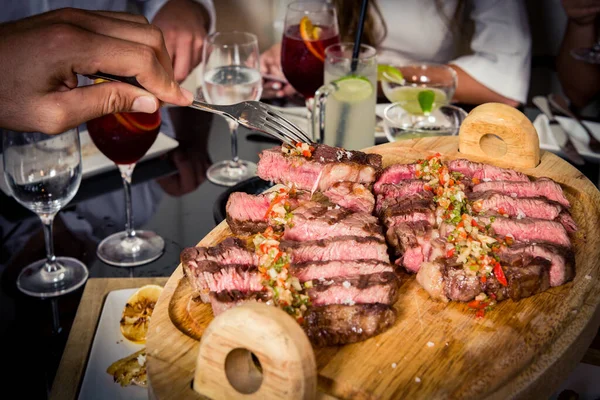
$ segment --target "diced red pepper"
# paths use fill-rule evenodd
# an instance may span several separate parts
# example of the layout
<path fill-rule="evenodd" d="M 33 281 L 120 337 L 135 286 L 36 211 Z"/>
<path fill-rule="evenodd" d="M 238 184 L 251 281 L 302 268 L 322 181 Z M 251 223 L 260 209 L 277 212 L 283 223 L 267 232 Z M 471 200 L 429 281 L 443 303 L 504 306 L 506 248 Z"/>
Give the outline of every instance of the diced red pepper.
<path fill-rule="evenodd" d="M 477 222 L 473 219 L 471 221 L 471 226 L 474 227 L 478 227 L 478 226 Z"/>
<path fill-rule="evenodd" d="M 308 150 L 303 150 L 302 154 L 303 156 L 308 158 L 311 157 L 311 152 Z"/>
<path fill-rule="evenodd" d="M 450 187 L 454 186 L 455 182 L 453 179 L 450 179 L 448 183 L 449 188 Z"/>
<path fill-rule="evenodd" d="M 458 228 L 460 228 L 464 226 L 464 221 L 461 220 L 457 225 Z"/>
<path fill-rule="evenodd" d="M 472 179 L 472 183 L 476 185 L 480 183 L 480 179 L 476 177 L 473 177 Z"/>
<path fill-rule="evenodd" d="M 500 207 L 499 209 L 498 207 L 498 212 L 501 214 L 507 214 L 504 208 Z"/>
<path fill-rule="evenodd" d="M 431 191 L 433 190 L 432 187 L 426 184 L 423 187 L 424 190 L 427 191 Z"/>
<path fill-rule="evenodd" d="M 446 254 L 446 258 L 449 258 L 453 256 L 455 252 L 455 248 L 452 248 L 448 250 Z"/>
<path fill-rule="evenodd" d="M 489 304 L 488 302 L 483 302 L 479 300 L 473 300 L 467 304 L 468 306 L 468 307 L 476 309 L 482 309 L 486 308 Z"/>
<path fill-rule="evenodd" d="M 486 276 L 481 276 L 480 280 L 482 283 L 486 283 L 487 281 L 487 280 Z"/>
<path fill-rule="evenodd" d="M 477 310 L 477 311 L 475 315 L 477 319 L 480 319 L 484 317 L 485 315 L 485 309 L 481 309 Z"/>
<path fill-rule="evenodd" d="M 505 239 L 506 244 L 510 246 L 511 245 L 514 243 L 514 239 L 510 236 L 506 236 Z"/>
<path fill-rule="evenodd" d="M 503 271 L 501 267 L 500 263 L 496 262 L 493 269 L 494 274 L 499 282 L 500 283 L 504 286 L 507 286 L 507 281 Z"/>
<path fill-rule="evenodd" d="M 489 296 L 495 300 L 497 299 L 497 297 L 494 293 L 490 293 Z"/>
<path fill-rule="evenodd" d="M 301 316 L 297 318 L 297 322 L 300 324 L 303 324 L 304 322 L 304 317 Z"/>

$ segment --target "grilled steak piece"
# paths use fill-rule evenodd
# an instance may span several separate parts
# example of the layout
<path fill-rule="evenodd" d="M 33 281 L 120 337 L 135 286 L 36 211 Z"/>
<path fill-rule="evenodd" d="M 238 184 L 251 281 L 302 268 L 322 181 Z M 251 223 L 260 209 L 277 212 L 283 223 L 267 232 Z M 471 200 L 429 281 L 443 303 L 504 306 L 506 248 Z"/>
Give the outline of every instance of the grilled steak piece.
<path fill-rule="evenodd" d="M 469 161 L 465 159 L 450 160 L 447 165 L 450 171 L 454 172 L 458 172 L 462 174 L 467 178 L 471 179 L 475 178 L 480 180 L 507 181 L 513 181 L 530 182 L 528 176 L 523 173 L 486 164 Z"/>
<path fill-rule="evenodd" d="M 472 300 L 482 291 L 479 277 L 470 275 L 463 268 L 462 264 L 456 265 L 447 265 L 442 270 L 442 274 L 444 278 L 444 292 L 447 298 L 454 301 L 462 301 L 464 302 Z"/>
<path fill-rule="evenodd" d="M 349 260 L 369 259 L 389 263 L 389 257 L 386 243 L 382 240 L 371 237 L 340 236 L 327 239 L 303 242 L 287 241 L 282 241 L 280 245 L 280 249 L 290 254 L 292 263 L 300 263 L 312 261 Z"/>
<path fill-rule="evenodd" d="M 574 220 L 571 215 L 567 210 L 563 210 L 556 219 L 556 221 L 560 222 L 565 228 L 569 233 L 573 233 L 577 231 L 578 229 L 576 222 Z"/>
<path fill-rule="evenodd" d="M 388 263 L 368 259 L 360 260 L 352 261 L 348 260 L 342 261 L 338 260 L 326 261 L 315 261 L 298 264 L 291 264 L 289 269 L 291 274 L 295 276 L 302 282 L 313 280 L 318 280 L 329 279 L 339 277 L 352 277 L 360 275 L 364 275 L 387 272 L 394 272 L 392 265 Z"/>
<path fill-rule="evenodd" d="M 375 194 L 380 194 L 382 191 L 382 186 L 386 184 L 397 184 L 405 180 L 409 180 L 415 179 L 416 163 L 411 164 L 395 164 L 388 167 L 384 169 L 376 183 L 374 185 L 374 190 Z"/>
<path fill-rule="evenodd" d="M 507 247 L 503 247 L 499 254 L 501 263 L 516 266 L 525 266 L 529 265 L 536 259 L 543 259 L 549 261 L 549 282 L 552 287 L 563 285 L 574 278 L 575 274 L 575 259 L 573 251 L 546 243 L 528 244 L 517 244 Z"/>
<path fill-rule="evenodd" d="M 507 286 L 501 285 L 493 275 L 482 285 L 482 291 L 489 295 L 494 294 L 499 301 L 510 298 L 515 301 L 528 297 L 546 290 L 550 287 L 548 262 L 538 258 L 535 262 L 523 267 L 503 266 L 503 271 L 507 281 Z"/>
<path fill-rule="evenodd" d="M 213 315 L 216 316 L 229 309 L 247 302 L 267 302 L 270 298 L 270 293 L 265 291 L 251 292 L 227 291 L 229 292 L 209 293 L 209 300 L 212 307 Z"/>
<path fill-rule="evenodd" d="M 355 212 L 361 212 L 372 213 L 375 205 L 375 198 L 371 191 L 361 183 L 345 182 L 339 182 L 334 184 L 322 193 L 333 203 Z"/>
<path fill-rule="evenodd" d="M 268 227 L 266 215 L 270 205 L 270 201 L 267 194 L 257 195 L 252 195 L 242 192 L 235 192 L 230 195 L 226 205 L 226 219 L 229 226 L 234 234 L 250 234 L 262 232 Z"/>
<path fill-rule="evenodd" d="M 435 214 L 436 207 L 431 198 L 422 197 L 420 194 L 409 198 L 397 198 L 386 200 L 387 207 L 383 208 L 380 215 L 383 222 L 388 228 L 398 224 L 415 222 L 420 221 L 426 221 L 429 225 L 434 226 L 436 221 Z"/>
<path fill-rule="evenodd" d="M 341 305 L 330 305 L 310 308 L 306 315 L 303 328 L 314 345 L 320 347 L 347 344 L 365 340 L 386 330 L 394 324 L 397 315 L 395 310 L 390 306 L 382 304 L 358 304 L 353 306 Z"/>
<path fill-rule="evenodd" d="M 437 262 L 426 262 L 422 263 L 416 276 L 417 281 L 428 293 L 432 299 L 446 302 L 450 301 L 446 295 L 445 277 L 443 271 L 445 271 L 445 265 L 441 262 L 435 261 Z"/>
<path fill-rule="evenodd" d="M 357 151 L 348 151 L 324 145 L 317 145 L 310 159 L 300 156 L 283 155 L 280 147 L 278 147 L 261 152 L 257 172 L 258 176 L 265 180 L 286 184 L 294 184 L 296 188 L 310 191 L 317 190 L 323 191 L 331 187 L 334 183 L 347 181 L 358 183 L 371 184 L 375 181 L 382 168 L 382 156 L 374 154 L 368 154 Z"/>
<path fill-rule="evenodd" d="M 219 264 L 257 265 L 259 260 L 252 250 L 247 247 L 246 242 L 238 238 L 228 237 L 217 245 L 212 247 L 193 247 L 185 248 L 181 253 L 180 260 L 185 269 L 186 265 L 192 264 L 196 264 L 203 261 L 213 261 Z"/>
<path fill-rule="evenodd" d="M 300 241 L 318 240 L 341 236 L 374 237 L 383 240 L 382 229 L 378 224 L 377 218 L 367 213 L 352 213 L 351 211 L 341 208 L 324 207 L 323 205 L 312 203 L 307 203 L 297 208 L 293 213 L 292 226 L 286 226 L 284 233 L 284 239 Z"/>
<path fill-rule="evenodd" d="M 379 202 L 387 198 L 391 197 L 395 198 L 406 197 L 411 197 L 417 194 L 424 192 L 425 181 L 420 179 L 407 179 L 395 184 L 387 183 L 379 185 L 379 192 L 377 198 Z"/>
<path fill-rule="evenodd" d="M 539 178 L 534 181 L 528 182 L 514 182 L 498 180 L 498 181 L 483 182 L 472 187 L 473 192 L 485 192 L 492 191 L 513 196 L 513 192 L 517 197 L 522 198 L 538 197 L 541 196 L 553 201 L 560 203 L 564 207 L 569 208 L 570 204 L 564 194 L 560 185 L 549 178 Z"/>
<path fill-rule="evenodd" d="M 382 272 L 373 274 L 348 277 L 338 277 L 327 280 L 326 279 L 313 281 L 313 287 L 307 291 L 313 306 L 317 306 L 331 304 L 343 304 L 348 305 L 374 303 L 393 304 L 396 300 L 397 292 L 399 285 L 399 280 L 395 273 L 391 272 Z"/>
<path fill-rule="evenodd" d="M 432 229 L 431 225 L 426 221 L 415 221 L 417 222 L 399 224 L 389 228 L 386 232 L 387 239 L 390 245 L 394 250 L 394 255 L 398 257 L 395 263 L 404 266 L 409 272 L 418 272 L 422 263 L 429 260 L 432 248 L 431 241 Z"/>

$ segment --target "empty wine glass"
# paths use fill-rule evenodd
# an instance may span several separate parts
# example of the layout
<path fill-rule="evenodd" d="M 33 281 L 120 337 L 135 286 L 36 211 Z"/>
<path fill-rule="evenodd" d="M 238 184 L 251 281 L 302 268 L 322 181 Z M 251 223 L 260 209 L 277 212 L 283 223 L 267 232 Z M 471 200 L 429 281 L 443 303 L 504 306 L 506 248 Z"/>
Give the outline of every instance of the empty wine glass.
<path fill-rule="evenodd" d="M 3 154 L 5 178 L 14 198 L 21 204 L 38 215 L 43 225 L 47 257 L 25 267 L 18 276 L 17 285 L 20 290 L 29 295 L 42 298 L 54 297 L 74 291 L 85 283 L 88 277 L 88 269 L 81 261 L 70 257 L 56 257 L 54 253 L 52 227 L 55 216 L 75 195 L 80 185 L 82 172 L 79 133 L 76 128 L 57 135 L 48 135 L 36 132 L 25 133 L 3 130 Z M 57 320 L 55 308 L 55 329 Z"/>
<path fill-rule="evenodd" d="M 262 79 L 259 67 L 259 54 L 257 37 L 251 33 L 233 31 L 235 32 L 218 32 L 211 35 L 205 41 L 203 51 L 203 80 L 202 89 L 203 95 L 207 102 L 219 105 L 229 105 L 251 100 L 259 100 L 262 92 Z M 219 162 L 212 165 L 207 171 L 207 178 L 214 183 L 226 186 L 232 186 L 255 175 L 257 166 L 252 162 L 238 159 L 237 134 L 238 123 L 231 119 L 227 118 L 231 135 L 231 145 L 232 159 Z"/>

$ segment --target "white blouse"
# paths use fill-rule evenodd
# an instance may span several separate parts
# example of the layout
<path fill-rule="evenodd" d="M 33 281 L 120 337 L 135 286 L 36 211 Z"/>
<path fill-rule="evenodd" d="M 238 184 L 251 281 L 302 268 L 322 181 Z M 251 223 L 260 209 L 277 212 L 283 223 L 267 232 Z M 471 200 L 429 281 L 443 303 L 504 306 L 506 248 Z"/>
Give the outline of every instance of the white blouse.
<path fill-rule="evenodd" d="M 456 28 L 466 28 L 472 23 L 472 36 L 468 38 L 453 34 L 448 25 L 452 19 L 457 5 L 457 0 L 443 0 L 443 14 L 438 11 L 435 0 L 377 0 L 387 25 L 387 35 L 381 46 L 378 63 L 403 63 L 411 61 L 446 63 L 457 65 L 475 79 L 492 90 L 506 97 L 523 103 L 526 101 L 529 87 L 531 54 L 531 40 L 526 9 L 523 0 L 467 0 L 464 14 L 465 20 L 460 22 L 465 25 Z"/>

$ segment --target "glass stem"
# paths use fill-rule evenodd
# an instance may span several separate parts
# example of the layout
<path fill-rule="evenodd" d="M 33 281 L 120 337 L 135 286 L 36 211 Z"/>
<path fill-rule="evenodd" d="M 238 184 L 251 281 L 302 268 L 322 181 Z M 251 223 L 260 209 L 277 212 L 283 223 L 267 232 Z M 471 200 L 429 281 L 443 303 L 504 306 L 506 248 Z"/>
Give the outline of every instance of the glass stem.
<path fill-rule="evenodd" d="M 307 110 L 307 118 L 308 124 L 307 122 L 308 131 L 307 133 L 309 137 L 314 138 L 312 139 L 316 141 L 315 136 L 315 128 L 313 125 L 313 117 L 314 99 L 312 96 L 311 98 L 307 98 L 305 99 L 305 103 Z"/>
<path fill-rule="evenodd" d="M 53 334 L 58 334 L 62 331 L 62 327 L 60 326 L 59 313 L 58 305 L 58 301 L 56 297 L 52 298 L 51 297 L 51 302 L 53 321 Z"/>
<path fill-rule="evenodd" d="M 123 182 L 125 195 L 126 209 L 126 231 L 127 237 L 135 237 L 136 234 L 134 229 L 133 220 L 132 208 L 131 189 L 131 184 L 132 174 L 136 164 L 128 164 L 126 165 L 118 165 L 121 175 Z"/>
<path fill-rule="evenodd" d="M 57 213 L 53 213 L 51 214 L 44 214 L 40 216 L 40 218 L 43 224 L 43 228 L 45 241 L 47 261 L 45 264 L 45 268 L 47 272 L 53 272 L 58 271 L 59 267 L 56 262 L 56 258 L 54 254 L 53 235 L 53 221 Z"/>
<path fill-rule="evenodd" d="M 234 168 L 239 166 L 238 148 L 237 143 L 237 135 L 238 123 L 228 118 L 227 120 L 229 127 L 231 135 L 231 149 L 232 159 L 230 165 Z"/>

